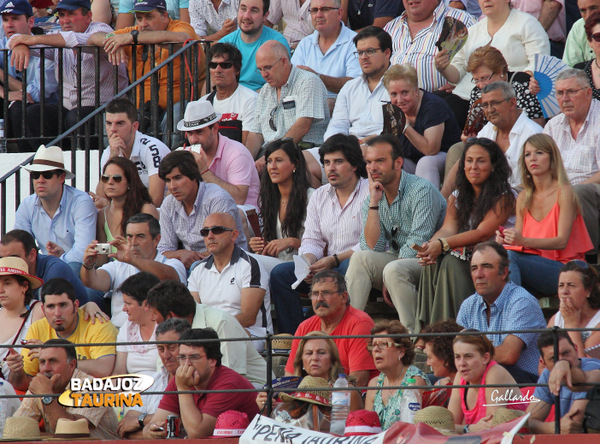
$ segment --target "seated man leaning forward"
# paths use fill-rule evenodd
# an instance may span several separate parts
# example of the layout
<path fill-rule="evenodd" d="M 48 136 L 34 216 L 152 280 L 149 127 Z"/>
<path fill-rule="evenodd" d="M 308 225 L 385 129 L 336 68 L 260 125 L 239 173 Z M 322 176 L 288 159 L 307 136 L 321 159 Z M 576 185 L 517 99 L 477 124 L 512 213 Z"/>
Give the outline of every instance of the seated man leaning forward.
<path fill-rule="evenodd" d="M 252 392 L 244 392 L 235 394 L 214 392 L 218 390 L 245 389 L 254 389 L 250 382 L 233 370 L 221 364 L 221 356 L 219 338 L 214 330 L 207 328 L 189 330 L 181 335 L 181 343 L 178 357 L 180 364 L 174 379 L 169 382 L 165 391 L 179 391 L 210 390 L 210 392 L 202 394 L 181 393 L 164 395 L 152 420 L 144 429 L 144 437 L 150 439 L 164 439 L 166 435 L 165 427 L 167 416 L 176 415 L 180 417 L 189 439 L 209 438 L 213 433 L 217 418 L 222 413 L 229 410 L 236 410 L 247 414 L 250 420 L 258 413 L 258 407 L 255 401 L 256 394 Z M 195 342 L 203 339 L 207 342 Z"/>
<path fill-rule="evenodd" d="M 545 332 L 540 334 L 537 344 L 540 355 L 540 362 L 544 369 L 537 383 L 542 385 L 535 388 L 534 396 L 537 402 L 533 402 L 528 406 L 527 413 L 531 412 L 528 424 L 530 432 L 537 434 L 545 433 L 550 434 L 554 433 L 554 422 L 544 422 L 554 404 L 555 400 L 547 385 L 551 371 L 557 361 L 567 361 L 571 367 L 586 371 L 600 369 L 600 360 L 588 358 L 578 358 L 577 347 L 566 331 L 560 330 L 556 332 Z M 576 433 L 583 433 L 582 423 L 586 407 L 589 401 L 585 392 L 574 392 L 564 385 L 560 391 L 560 411 L 561 415 L 560 430 L 561 434 Z M 558 337 L 558 357 L 554 353 L 554 336 Z"/>
<path fill-rule="evenodd" d="M 333 336 L 354 335 L 370 335 L 374 324 L 373 320 L 365 313 L 350 306 L 344 276 L 334 270 L 326 270 L 318 273 L 313 277 L 310 295 L 313 309 L 316 314 L 310 318 L 301 323 L 294 336 L 303 336 L 312 331 L 322 331 L 327 335 Z M 355 378 L 357 386 L 366 386 L 371 378 L 375 377 L 378 373 L 371 355 L 367 349 L 367 338 L 334 338 L 340 356 L 340 360 L 345 374 Z M 294 376 L 294 361 L 300 340 L 295 339 L 292 344 L 290 355 L 285 368 L 286 376 Z"/>
<path fill-rule="evenodd" d="M 54 434 L 58 420 L 62 418 L 70 420 L 87 419 L 91 440 L 108 440 L 119 439 L 116 433 L 118 422 L 114 409 L 110 407 L 65 407 L 58 402 L 58 396 L 69 389 L 71 379 L 91 379 L 90 375 L 82 371 L 78 365 L 76 349 L 72 343 L 65 339 L 54 338 L 45 342 L 46 347 L 39 349 L 39 372 L 31 381 L 27 395 L 47 395 L 43 397 L 25 398 L 13 416 L 18 417 L 30 417 L 38 421 L 43 418 L 46 433 Z"/>
<path fill-rule="evenodd" d="M 84 309 L 80 308 L 72 284 L 63 278 L 54 278 L 44 284 L 41 290 L 41 296 L 45 318 L 39 320 L 32 324 L 27 333 L 26 338 L 29 345 L 37 345 L 56 338 L 69 339 L 74 344 L 116 343 L 117 330 L 111 322 L 98 322 L 85 319 Z M 114 366 L 116 355 L 115 345 L 97 346 L 78 345 L 76 349 L 78 369 L 94 377 L 103 377 L 111 375 Z M 9 380 L 16 389 L 26 390 L 32 380 L 40 371 L 38 360 L 40 353 L 40 348 L 23 348 L 21 352 L 22 359 L 12 364 Z"/>

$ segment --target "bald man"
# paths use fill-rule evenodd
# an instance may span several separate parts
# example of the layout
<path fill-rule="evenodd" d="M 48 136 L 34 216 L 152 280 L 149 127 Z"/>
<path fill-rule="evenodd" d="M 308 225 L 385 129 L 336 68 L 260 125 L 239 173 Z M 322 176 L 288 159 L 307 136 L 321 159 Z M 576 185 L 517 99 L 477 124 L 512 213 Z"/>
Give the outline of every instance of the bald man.
<path fill-rule="evenodd" d="M 256 118 L 250 128 L 246 144 L 255 159 L 264 153 L 263 146 L 276 139 L 290 137 L 304 149 L 321 145 L 330 117 L 327 101 L 327 90 L 320 78 L 315 74 L 292 65 L 286 47 L 275 40 L 269 40 L 260 47 L 256 54 L 256 66 L 266 83 L 260 90 L 256 105 Z"/>
<path fill-rule="evenodd" d="M 257 260 L 235 245 L 239 232 L 231 215 L 227 213 L 214 213 L 205 218 L 201 233 L 210 256 L 194 264 L 188 280 L 188 288 L 197 302 L 221 309 L 234 316 L 246 330 L 250 336 L 265 336 L 267 332 L 273 333 L 271 314 L 270 299 L 268 291 L 268 276 Z M 263 348 L 255 342 L 257 349 Z"/>

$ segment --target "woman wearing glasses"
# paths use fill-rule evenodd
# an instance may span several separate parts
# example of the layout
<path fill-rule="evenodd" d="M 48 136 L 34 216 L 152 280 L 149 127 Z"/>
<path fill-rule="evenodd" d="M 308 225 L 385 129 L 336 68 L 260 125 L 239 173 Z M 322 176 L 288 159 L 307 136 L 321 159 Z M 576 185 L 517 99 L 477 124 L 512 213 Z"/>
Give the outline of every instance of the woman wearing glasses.
<path fill-rule="evenodd" d="M 410 338 L 392 338 L 387 335 L 409 334 L 408 330 L 397 320 L 387 320 L 377 324 L 371 331 L 371 335 L 376 335 L 369 346 L 377 369 L 381 372 L 379 376 L 370 380 L 365 402 L 365 409 L 375 411 L 379 417 L 382 429 L 386 430 L 399 420 L 401 415 L 400 407 L 404 393 L 403 389 L 387 389 L 382 387 L 396 387 L 408 384 L 408 379 L 414 379 L 416 387 L 429 385 L 426 375 L 419 369 L 412 365 L 415 355 L 414 347 Z M 422 395 L 423 390 L 419 390 Z"/>
<path fill-rule="evenodd" d="M 600 65 L 598 59 L 600 56 L 600 12 L 595 12 L 586 19 L 585 26 L 585 30 L 589 46 L 594 51 L 595 57 L 593 60 L 576 64 L 573 68 L 583 69 L 587 75 L 591 86 L 592 86 L 593 98 L 600 100 Z"/>
<path fill-rule="evenodd" d="M 571 260 L 584 260 L 586 252 L 593 248 L 583 219 L 578 201 L 566 174 L 557 145 L 550 136 L 543 134 L 536 134 L 527 139 L 519 159 L 523 189 L 517 199 L 517 215 L 515 227 L 496 230 L 496 242 L 504 244 L 510 256 L 509 277 L 512 282 L 534 291 L 549 295 L 555 294 L 558 282 L 558 277 L 563 264 Z"/>
<path fill-rule="evenodd" d="M 492 239 L 498 226 L 505 225 L 510 216 L 514 214 L 515 196 L 508 182 L 511 171 L 504 154 L 496 143 L 488 139 L 470 139 L 458 164 L 456 180 L 457 190 L 448 198 L 446 215 L 442 227 L 421 248 L 417 255 L 423 268 L 420 279 L 417 306 L 417 317 L 424 325 L 456 317 L 461 304 L 474 290 L 469 264 L 472 248 L 477 243 Z"/>
<path fill-rule="evenodd" d="M 100 243 L 113 241 L 117 235 L 125 237 L 127 220 L 132 216 L 140 212 L 149 214 L 158 219 L 159 213 L 153 204 L 147 188 L 143 184 L 140 179 L 135 165 L 131 160 L 121 157 L 113 157 L 104 165 L 101 180 L 105 195 L 109 200 L 109 204 L 99 212 L 97 223 L 97 239 Z M 103 255 L 100 260 L 107 257 Z"/>

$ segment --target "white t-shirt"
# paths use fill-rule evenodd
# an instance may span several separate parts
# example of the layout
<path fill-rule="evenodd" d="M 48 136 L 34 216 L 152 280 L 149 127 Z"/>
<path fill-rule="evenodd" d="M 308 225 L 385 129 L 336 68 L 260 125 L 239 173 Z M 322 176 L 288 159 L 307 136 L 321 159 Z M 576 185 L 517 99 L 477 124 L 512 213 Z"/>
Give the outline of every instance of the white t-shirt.
<path fill-rule="evenodd" d="M 258 95 L 256 92 L 240 84 L 231 96 L 222 100 L 218 100 L 216 94 L 213 101 L 213 106 L 216 112 L 222 114 L 220 121 L 237 120 L 242 121 L 242 131 L 248 131 L 254 120 L 256 102 Z M 200 99 L 206 100 L 208 94 Z"/>
<path fill-rule="evenodd" d="M 136 374 L 145 374 L 151 376 L 156 372 L 157 364 L 159 357 L 156 344 L 145 344 L 140 332 L 140 325 L 131 322 L 127 319 L 120 329 L 117 338 L 117 343 L 130 342 L 139 342 L 139 344 L 121 345 L 116 346 L 117 352 L 123 352 L 127 353 L 127 373 Z M 152 342 L 157 340 L 154 332 L 148 341 Z"/>

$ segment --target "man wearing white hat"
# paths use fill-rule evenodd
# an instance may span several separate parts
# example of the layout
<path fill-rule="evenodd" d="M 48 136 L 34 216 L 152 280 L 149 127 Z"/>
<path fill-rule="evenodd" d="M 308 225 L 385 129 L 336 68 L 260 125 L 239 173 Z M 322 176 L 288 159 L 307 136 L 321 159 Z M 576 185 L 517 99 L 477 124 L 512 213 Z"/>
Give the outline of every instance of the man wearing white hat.
<path fill-rule="evenodd" d="M 219 121 L 221 117 L 221 113 L 216 113 L 211 102 L 204 100 L 198 100 L 187 105 L 183 119 L 177 124 L 177 130 L 183 132 L 192 146 L 191 150 L 197 162 L 203 181 L 218 185 L 230 194 L 238 205 L 251 205 L 257 208 L 257 202 L 260 189 L 260 182 L 252 156 L 247 148 L 242 144 L 219 133 Z"/>
<path fill-rule="evenodd" d="M 65 168 L 62 149 L 56 146 L 47 147 L 41 145 L 35 155 L 32 164 L 21 168 L 30 172 L 35 193 L 23 200 L 17 210 L 15 217 L 15 229 L 22 229 L 32 234 L 37 241 L 43 254 L 49 254 L 60 258 L 69 264 L 76 263 L 71 267 L 79 270 L 83 257 L 84 251 L 95 237 L 97 215 L 97 211 L 91 198 L 84 192 L 65 184 L 65 180 L 74 178 L 74 174 Z"/>

